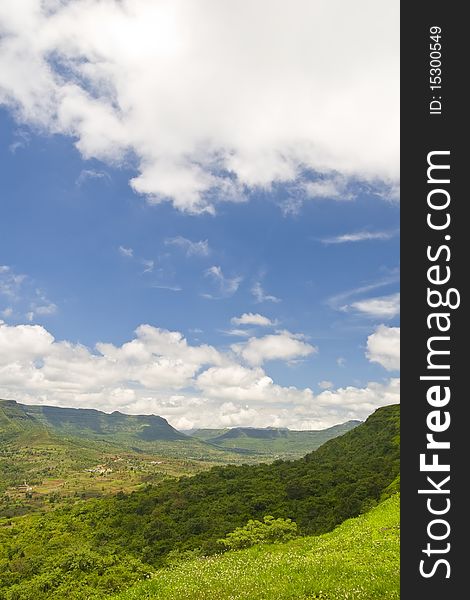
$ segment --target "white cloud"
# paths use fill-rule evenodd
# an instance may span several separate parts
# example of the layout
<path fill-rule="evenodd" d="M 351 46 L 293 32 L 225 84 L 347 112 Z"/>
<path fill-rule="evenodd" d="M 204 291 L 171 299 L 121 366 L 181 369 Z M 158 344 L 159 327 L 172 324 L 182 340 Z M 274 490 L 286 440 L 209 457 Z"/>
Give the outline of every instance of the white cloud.
<path fill-rule="evenodd" d="M 127 259 L 135 259 L 136 262 L 141 264 L 144 268 L 143 273 L 152 273 L 154 269 L 155 265 L 155 261 L 151 259 L 140 258 L 135 255 L 134 249 L 130 247 L 121 246 L 118 247 L 118 251 L 120 255 Z"/>
<path fill-rule="evenodd" d="M 364 231 L 344 234 L 328 238 L 325 238 L 321 240 L 324 244 L 337 244 L 375 240 L 380 240 L 382 241 L 391 239 L 397 235 L 399 231 L 393 230 L 395 231 L 378 231 L 374 232 Z"/>
<path fill-rule="evenodd" d="M 371 362 L 375 362 L 381 365 L 389 371 L 400 369 L 400 327 L 388 327 L 384 325 L 380 325 L 367 339 L 367 349 L 366 356 Z"/>
<path fill-rule="evenodd" d="M 306 195 L 310 198 L 314 199 L 319 198 L 339 200 L 349 200 L 353 199 L 353 195 L 348 191 L 347 186 L 348 181 L 343 177 L 337 175 L 333 177 L 306 182 L 304 188 Z"/>
<path fill-rule="evenodd" d="M 323 380 L 319 382 L 318 385 L 321 389 L 325 390 L 329 389 L 333 387 L 333 382 L 327 380 Z"/>
<path fill-rule="evenodd" d="M 57 305 L 53 303 L 49 303 L 44 305 L 34 306 L 34 312 L 39 315 L 51 315 L 56 313 L 57 311 Z"/>
<path fill-rule="evenodd" d="M 267 335 L 260 338 L 251 337 L 246 343 L 232 345 L 232 350 L 243 358 L 248 364 L 255 365 L 260 365 L 269 360 L 283 360 L 288 361 L 294 359 L 306 357 L 318 351 L 317 348 L 303 341 L 301 336 L 285 331 L 275 334 Z"/>
<path fill-rule="evenodd" d="M 305 429 L 315 429 L 330 426 L 351 419 L 362 419 L 379 406 L 399 400 L 398 378 L 384 383 L 369 382 L 364 388 L 352 387 L 326 390 L 315 396 L 310 388 L 287 387 L 276 384 L 259 365 L 248 366 L 235 362 L 238 355 L 222 352 L 207 344 L 191 345 L 181 334 L 147 325 L 140 326 L 131 340 L 119 346 L 100 342 L 93 351 L 79 344 L 56 340 L 44 327 L 37 325 L 10 326 L 0 321 L 0 397 L 33 404 L 94 408 L 110 412 L 117 410 L 132 414 L 152 413 L 164 416 L 176 427 L 222 427 L 240 425 L 265 426 L 269 425 Z"/>
<path fill-rule="evenodd" d="M 399 279 L 398 271 L 393 271 L 391 274 L 377 281 L 357 287 L 335 295 L 327 299 L 327 303 L 331 308 L 336 310 L 347 311 L 349 307 L 349 304 L 345 303 L 348 299 L 363 295 L 377 289 L 397 283 Z"/>
<path fill-rule="evenodd" d="M 1 313 L 3 317 L 9 318 L 16 314 L 24 314 L 26 319 L 31 323 L 36 315 L 43 316 L 49 316 L 55 314 L 58 309 L 58 305 L 49 300 L 44 291 L 36 287 L 33 279 L 25 274 L 18 274 L 10 267 L 6 265 L 0 265 L 0 296 L 6 297 L 13 306 L 9 306 Z"/>
<path fill-rule="evenodd" d="M 226 330 L 222 330 L 222 332 L 226 335 L 237 337 L 248 337 L 252 334 L 248 331 L 242 329 L 232 328 L 234 329 Z"/>
<path fill-rule="evenodd" d="M 42 327 L 37 325 L 27 325 L 9 326 L 0 321 L 0 365 L 5 365 L 18 361 L 27 360 L 25 361 L 33 360 L 48 354 L 54 341 L 53 336 Z"/>
<path fill-rule="evenodd" d="M 175 285 L 155 284 L 150 287 L 157 289 L 161 289 L 175 292 L 179 292 L 182 291 L 182 287 Z"/>
<path fill-rule="evenodd" d="M 231 402 L 233 406 L 239 403 L 263 403 L 292 405 L 298 402 L 303 403 L 309 403 L 313 397 L 311 390 L 307 388 L 303 390 L 293 387 L 286 388 L 278 385 L 259 367 L 252 369 L 237 364 L 220 367 L 212 367 L 201 373 L 197 380 L 197 385 L 201 390 L 205 397 L 223 402 Z"/>
<path fill-rule="evenodd" d="M 333 390 L 326 390 L 319 394 L 316 399 L 317 405 L 322 408 L 333 414 L 337 411 L 344 416 L 351 415 L 347 418 L 354 419 L 356 418 L 363 419 L 374 410 L 378 407 L 400 402 L 400 380 L 397 378 L 391 378 L 386 383 L 369 382 L 366 386 L 362 388 L 350 386 Z"/>
<path fill-rule="evenodd" d="M 263 327 L 267 327 L 271 326 L 276 325 L 276 322 L 272 321 L 268 318 L 258 313 L 245 313 L 238 317 L 233 317 L 230 322 L 235 325 L 250 325 Z"/>
<path fill-rule="evenodd" d="M 125 164 L 128 155 L 136 156 L 138 173 L 130 185 L 154 203 L 171 200 L 176 207 L 189 212 L 214 211 L 214 205 L 221 200 L 242 201 L 246 189 L 297 180 L 302 190 L 307 179 L 301 174 L 309 170 L 321 174 L 327 183 L 310 185 L 310 195 L 335 195 L 336 178 L 363 180 L 382 188 L 397 185 L 399 166 L 399 2 L 359 0 L 355 3 L 296 0 L 288 4 L 280 0 L 234 3 L 206 0 L 195 3 L 188 0 L 125 0 L 121 2 L 84 0 L 57 2 L 3 0 L 0 7 L 0 101 L 12 108 L 18 121 L 72 137 L 84 158 L 96 158 L 116 165 Z"/>
<path fill-rule="evenodd" d="M 225 277 L 220 266 L 213 266 L 206 270 L 205 275 L 213 280 L 218 290 L 218 297 L 211 294 L 204 294 L 202 296 L 210 299 L 223 298 L 229 297 L 236 293 L 243 279 L 241 276 Z"/>
<path fill-rule="evenodd" d="M 11 153 L 14 154 L 20 149 L 25 148 L 29 145 L 30 141 L 30 135 L 27 131 L 19 129 L 20 130 L 15 131 L 14 136 L 14 141 L 10 144 L 8 148 Z"/>
<path fill-rule="evenodd" d="M 202 240 L 194 242 L 182 236 L 178 236 L 173 238 L 169 238 L 165 240 L 165 245 L 173 245 L 181 247 L 185 252 L 187 256 L 197 255 L 198 256 L 207 256 L 210 254 L 210 250 L 208 240 Z"/>
<path fill-rule="evenodd" d="M 251 289 L 251 292 L 255 299 L 257 303 L 269 302 L 278 303 L 282 300 L 274 295 L 266 294 L 260 282 L 255 282 Z"/>
<path fill-rule="evenodd" d="M 337 365 L 340 367 L 344 367 L 346 363 L 346 359 L 343 357 L 338 357 L 336 360 Z"/>
<path fill-rule="evenodd" d="M 137 387 L 152 390 L 180 389 L 186 387 L 204 365 L 220 365 L 227 361 L 216 349 L 208 345 L 190 346 L 179 332 L 172 332 L 145 325 L 138 326 L 135 339 L 118 347 L 112 344 L 98 343 L 95 354 L 83 346 L 66 342 L 55 342 L 53 337 L 43 327 L 36 325 L 20 325 L 13 328 L 0 323 L 0 366 L 11 372 L 12 363 L 18 363 L 25 388 L 36 392 L 56 390 L 65 402 L 72 392 L 78 394 L 98 391 L 104 386 L 131 388 Z M 38 368 L 32 361 L 39 358 L 43 362 Z"/>
<path fill-rule="evenodd" d="M 83 169 L 80 173 L 78 177 L 75 182 L 78 187 L 81 187 L 86 181 L 91 180 L 103 180 L 109 182 L 111 178 L 107 172 L 90 169 Z"/>
<path fill-rule="evenodd" d="M 132 248 L 129 247 L 119 246 L 118 250 L 121 255 L 128 258 L 132 258 L 134 256 L 134 252 Z"/>
<path fill-rule="evenodd" d="M 351 304 L 349 308 L 353 309 L 370 317 L 377 318 L 385 318 L 390 319 L 396 316 L 400 313 L 400 293 L 368 299 L 365 300 L 357 301 Z"/>
<path fill-rule="evenodd" d="M 143 273 L 150 273 L 153 271 L 155 264 L 153 260 L 142 259 L 141 262 L 144 267 L 145 267 Z"/>
<path fill-rule="evenodd" d="M 26 275 L 15 273 L 8 265 L 0 265 L 0 295 L 2 295 L 12 299 L 18 299 L 23 284 L 27 278 Z"/>

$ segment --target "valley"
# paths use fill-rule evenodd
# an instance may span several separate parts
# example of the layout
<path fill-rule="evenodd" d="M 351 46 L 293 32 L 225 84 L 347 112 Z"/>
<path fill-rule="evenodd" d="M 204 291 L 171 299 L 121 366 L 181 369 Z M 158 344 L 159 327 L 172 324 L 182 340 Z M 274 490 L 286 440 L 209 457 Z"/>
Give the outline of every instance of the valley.
<path fill-rule="evenodd" d="M 177 431 L 163 418 L 152 415 L 127 415 L 116 412 L 108 414 L 95 410 L 23 405 L 12 401 L 0 400 L 0 517 L 12 517 L 50 509 L 61 502 L 100 497 L 119 492 L 128 492 L 159 483 L 169 477 L 189 476 L 217 465 L 234 464 L 255 464 L 280 459 L 295 459 L 316 448 L 322 443 L 356 426 L 360 422 L 350 422 L 322 431 L 292 432 L 288 430 L 235 428 L 231 430 L 206 430 L 186 433 Z"/>

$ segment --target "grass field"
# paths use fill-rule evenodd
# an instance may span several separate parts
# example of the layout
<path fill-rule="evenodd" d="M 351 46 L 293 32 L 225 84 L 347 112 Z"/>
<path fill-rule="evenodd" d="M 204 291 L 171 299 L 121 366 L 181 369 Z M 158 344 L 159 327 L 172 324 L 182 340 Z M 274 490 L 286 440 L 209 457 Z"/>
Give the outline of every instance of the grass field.
<path fill-rule="evenodd" d="M 356 518 L 348 520 L 328 534 L 299 538 L 288 543 L 256 546 L 246 550 L 183 562 L 173 568 L 160 571 L 149 581 L 135 586 L 120 594 L 107 598 L 115 600 L 336 600 L 399 600 L 399 494 L 396 494 L 369 512 Z"/>

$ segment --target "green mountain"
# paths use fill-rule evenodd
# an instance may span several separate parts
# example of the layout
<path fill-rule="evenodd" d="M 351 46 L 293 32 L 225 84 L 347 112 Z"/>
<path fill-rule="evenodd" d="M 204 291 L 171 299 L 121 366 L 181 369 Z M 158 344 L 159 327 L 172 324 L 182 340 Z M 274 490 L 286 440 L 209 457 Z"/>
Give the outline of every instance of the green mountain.
<path fill-rule="evenodd" d="M 20 404 L 14 401 L 0 400 L 0 435 L 5 436 L 15 433 L 41 429 L 60 435 L 80 436 L 100 440 L 113 439 L 113 441 L 126 441 L 139 444 L 141 442 L 187 440 L 188 436 L 176 430 L 163 417 L 152 415 L 126 415 L 116 411 L 111 414 L 92 409 L 70 408 Z"/>
<path fill-rule="evenodd" d="M 278 428 L 272 427 L 264 428 L 238 427 L 226 429 L 202 429 L 192 430 L 185 433 L 208 443 L 234 451 L 251 452 L 274 458 L 298 458 L 316 449 L 327 441 L 343 434 L 360 424 L 358 420 L 353 420 L 322 430 L 297 431 L 286 428 Z"/>

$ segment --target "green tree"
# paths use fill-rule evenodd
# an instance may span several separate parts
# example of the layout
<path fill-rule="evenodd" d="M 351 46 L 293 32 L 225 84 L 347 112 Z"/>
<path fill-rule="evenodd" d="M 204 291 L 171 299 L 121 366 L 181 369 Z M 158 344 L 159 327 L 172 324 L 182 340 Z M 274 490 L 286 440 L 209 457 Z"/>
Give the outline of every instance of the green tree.
<path fill-rule="evenodd" d="M 250 519 L 246 525 L 236 529 L 218 542 L 228 549 L 233 550 L 250 547 L 259 543 L 265 543 L 284 542 L 294 538 L 298 535 L 298 531 L 297 524 L 290 519 L 276 518 L 270 515 L 264 517 L 263 522 L 256 520 Z"/>

